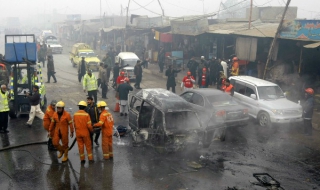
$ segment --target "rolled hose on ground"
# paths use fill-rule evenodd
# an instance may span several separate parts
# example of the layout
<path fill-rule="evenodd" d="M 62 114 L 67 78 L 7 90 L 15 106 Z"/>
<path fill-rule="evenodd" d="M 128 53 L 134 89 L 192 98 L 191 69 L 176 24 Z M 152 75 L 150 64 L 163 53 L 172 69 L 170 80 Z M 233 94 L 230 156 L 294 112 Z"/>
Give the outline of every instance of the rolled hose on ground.
<path fill-rule="evenodd" d="M 47 141 L 38 141 L 40 142 L 35 142 L 23 144 L 12 146 L 10 146 L 0 149 L 0 153 L 2 151 L 6 151 L 12 149 L 18 148 L 26 146 L 37 145 L 46 144 L 49 142 Z M 70 151 L 73 147 L 76 141 L 76 137 L 69 148 Z"/>

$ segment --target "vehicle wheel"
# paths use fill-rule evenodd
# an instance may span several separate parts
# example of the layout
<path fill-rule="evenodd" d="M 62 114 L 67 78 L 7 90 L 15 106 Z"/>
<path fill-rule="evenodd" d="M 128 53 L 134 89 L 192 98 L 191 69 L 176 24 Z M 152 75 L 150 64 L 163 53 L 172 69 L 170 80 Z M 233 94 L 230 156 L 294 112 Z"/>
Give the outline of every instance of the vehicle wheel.
<path fill-rule="evenodd" d="M 17 118 L 17 112 L 14 107 L 14 101 L 10 101 L 9 104 L 9 114 L 10 118 Z"/>
<path fill-rule="evenodd" d="M 258 116 L 258 122 L 260 126 L 265 127 L 270 127 L 271 125 L 270 117 L 268 113 L 264 112 L 261 112 Z"/>

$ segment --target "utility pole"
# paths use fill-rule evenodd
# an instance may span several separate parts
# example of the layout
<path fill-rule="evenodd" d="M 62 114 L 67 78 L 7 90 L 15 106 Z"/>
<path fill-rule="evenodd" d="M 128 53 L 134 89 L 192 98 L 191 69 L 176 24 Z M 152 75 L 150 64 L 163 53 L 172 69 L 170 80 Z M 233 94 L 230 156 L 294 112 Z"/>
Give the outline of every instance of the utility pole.
<path fill-rule="evenodd" d="M 282 16 L 281 20 L 277 29 L 277 31 L 273 40 L 270 48 L 269 51 L 266 64 L 265 67 L 263 77 L 264 80 L 265 78 L 266 72 L 268 68 L 269 63 L 272 58 L 275 44 L 276 44 L 277 40 L 278 37 L 283 24 L 284 19 L 288 8 L 291 1 L 292 0 L 287 0 L 287 3 Z"/>
<path fill-rule="evenodd" d="M 160 0 L 158 0 L 158 2 L 162 11 L 162 16 L 166 16 L 164 14 L 164 10 L 160 2 Z"/>
<path fill-rule="evenodd" d="M 128 3 L 127 9 L 126 12 L 126 23 L 124 32 L 123 45 L 123 51 L 126 51 L 126 48 L 125 43 L 127 31 L 128 21 L 128 16 L 129 8 L 131 0 L 129 0 Z"/>
<path fill-rule="evenodd" d="M 252 13 L 253 7 L 253 0 L 251 0 L 250 7 L 250 11 L 249 20 L 249 24 L 248 28 L 250 31 L 251 27 Z"/>

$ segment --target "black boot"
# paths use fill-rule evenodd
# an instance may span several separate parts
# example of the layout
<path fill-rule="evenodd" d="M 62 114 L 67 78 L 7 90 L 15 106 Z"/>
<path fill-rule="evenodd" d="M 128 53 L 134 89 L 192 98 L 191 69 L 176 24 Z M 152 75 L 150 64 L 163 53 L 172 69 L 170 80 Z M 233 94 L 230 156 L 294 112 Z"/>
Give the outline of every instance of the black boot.
<path fill-rule="evenodd" d="M 48 144 L 48 150 L 54 151 L 58 150 L 53 146 L 52 141 L 52 140 L 50 137 L 47 144 Z"/>

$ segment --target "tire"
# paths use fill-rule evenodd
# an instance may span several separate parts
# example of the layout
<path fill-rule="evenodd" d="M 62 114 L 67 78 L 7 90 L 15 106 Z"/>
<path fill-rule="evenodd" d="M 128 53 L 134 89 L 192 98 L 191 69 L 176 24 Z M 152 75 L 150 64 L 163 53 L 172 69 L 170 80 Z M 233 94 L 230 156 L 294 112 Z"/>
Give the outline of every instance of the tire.
<path fill-rule="evenodd" d="M 259 114 L 257 118 L 258 118 L 258 124 L 262 127 L 270 127 L 271 125 L 270 117 L 268 113 L 266 112 L 263 112 L 259 113 Z"/>
<path fill-rule="evenodd" d="M 17 118 L 17 112 L 14 107 L 14 101 L 11 100 L 9 103 L 9 117 L 13 119 L 13 118 Z"/>

